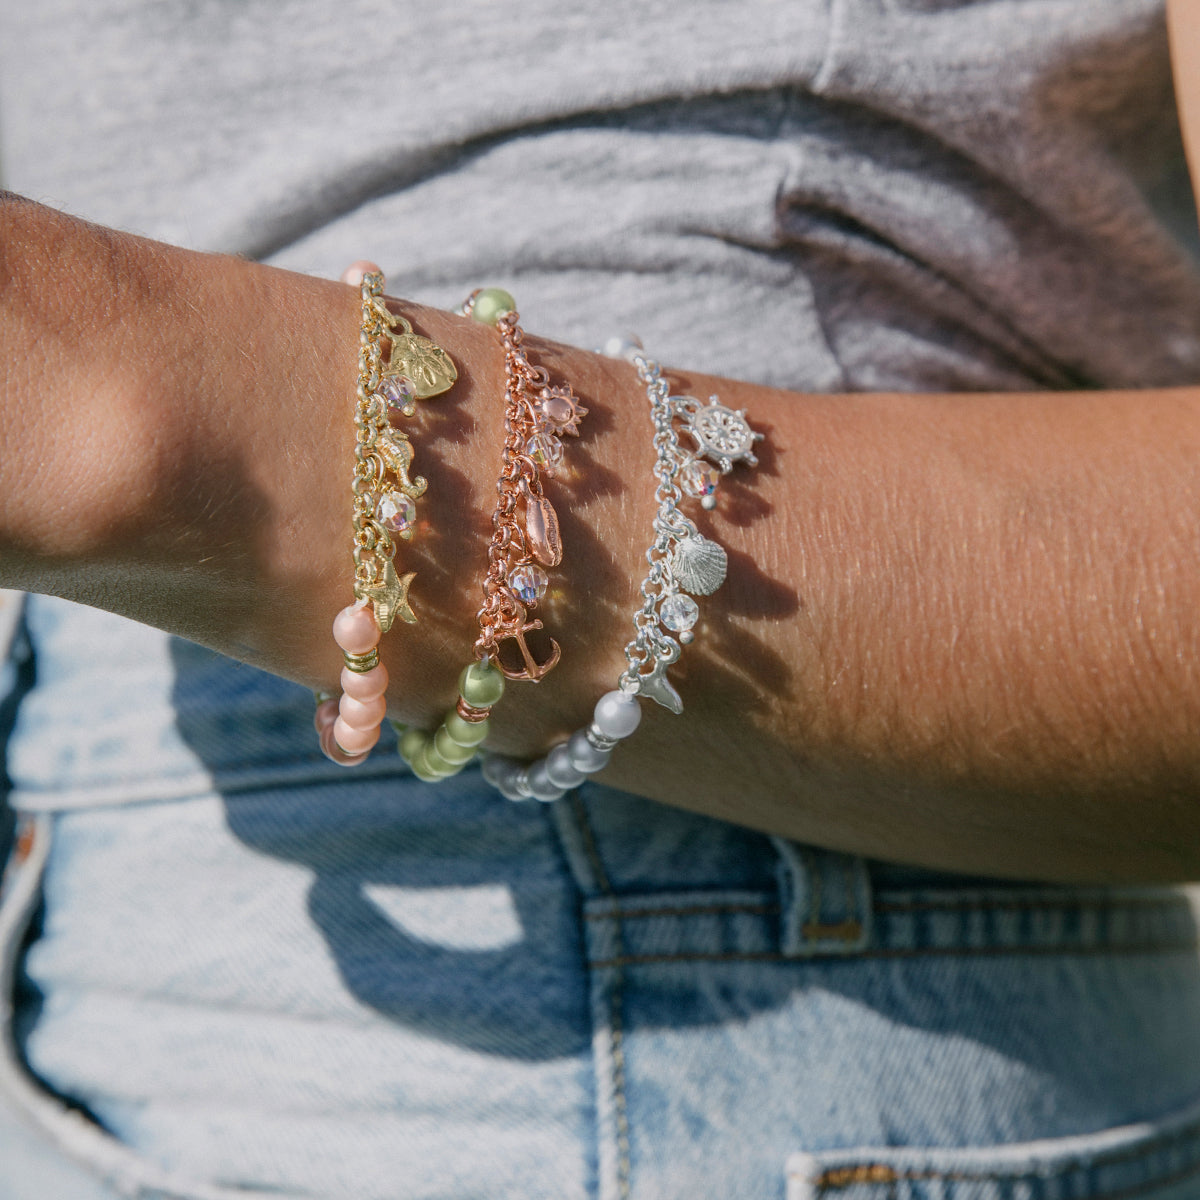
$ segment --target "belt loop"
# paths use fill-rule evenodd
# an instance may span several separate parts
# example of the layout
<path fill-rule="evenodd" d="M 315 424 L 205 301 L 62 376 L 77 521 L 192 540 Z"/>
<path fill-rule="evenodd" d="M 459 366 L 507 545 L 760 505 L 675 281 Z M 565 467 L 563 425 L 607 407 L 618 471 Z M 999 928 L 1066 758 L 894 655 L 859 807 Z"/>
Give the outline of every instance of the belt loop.
<path fill-rule="evenodd" d="M 846 955 L 862 951 L 870 944 L 872 919 L 872 890 L 866 862 L 860 857 L 798 844 L 779 837 L 771 837 L 780 857 L 779 874 L 781 909 L 780 936 L 782 953 L 788 957 L 807 957 L 819 955 Z"/>

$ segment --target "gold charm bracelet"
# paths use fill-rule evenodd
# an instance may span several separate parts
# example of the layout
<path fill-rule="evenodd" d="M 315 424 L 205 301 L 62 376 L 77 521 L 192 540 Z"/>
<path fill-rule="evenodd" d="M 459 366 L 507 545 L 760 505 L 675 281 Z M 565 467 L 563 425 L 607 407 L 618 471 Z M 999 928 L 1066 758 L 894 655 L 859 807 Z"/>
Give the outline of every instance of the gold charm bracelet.
<path fill-rule="evenodd" d="M 339 611 L 333 625 L 333 637 L 343 652 L 342 697 L 321 698 L 314 719 L 322 751 L 334 762 L 348 766 L 363 762 L 378 739 L 386 708 L 387 671 L 378 658 L 378 642 L 397 617 L 410 624 L 417 620 L 407 597 L 414 573 L 398 575 L 394 563 L 395 539 L 411 540 L 416 523 L 416 502 L 427 490 L 425 479 L 408 474 L 414 454 L 410 440 L 397 423 L 415 414 L 416 402 L 449 390 L 458 375 L 451 357 L 435 342 L 414 333 L 410 322 L 389 310 L 383 296 L 384 274 L 373 266 L 362 273 L 360 291 L 362 312 L 355 412 L 356 441 L 353 480 L 353 554 L 355 603 Z"/>

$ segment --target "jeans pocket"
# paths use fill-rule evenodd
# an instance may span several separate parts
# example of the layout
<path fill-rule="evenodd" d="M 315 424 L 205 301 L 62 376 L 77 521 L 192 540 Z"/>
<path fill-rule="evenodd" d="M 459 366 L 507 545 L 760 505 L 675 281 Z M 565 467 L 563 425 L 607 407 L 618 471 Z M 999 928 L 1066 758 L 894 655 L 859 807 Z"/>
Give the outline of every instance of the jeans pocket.
<path fill-rule="evenodd" d="M 274 1187 L 264 1190 L 205 1183 L 143 1157 L 75 1107 L 44 1088 L 26 1067 L 14 1034 L 14 999 L 20 949 L 39 908 L 42 881 L 53 838 L 54 821 L 46 815 L 29 818 L 8 869 L 0 912 L 0 1200 L 22 1200 L 58 1196 L 92 1200 L 240 1200 L 269 1195 L 270 1200 L 301 1200 L 297 1194 Z"/>
<path fill-rule="evenodd" d="M 1193 1200 L 1200 1192 L 1200 1108 L 1198 1104 L 1159 1119 L 1083 1135 L 985 1147 L 941 1148 L 897 1147 L 865 1147 L 793 1154 L 787 1161 L 787 1200 L 1160 1200 Z"/>

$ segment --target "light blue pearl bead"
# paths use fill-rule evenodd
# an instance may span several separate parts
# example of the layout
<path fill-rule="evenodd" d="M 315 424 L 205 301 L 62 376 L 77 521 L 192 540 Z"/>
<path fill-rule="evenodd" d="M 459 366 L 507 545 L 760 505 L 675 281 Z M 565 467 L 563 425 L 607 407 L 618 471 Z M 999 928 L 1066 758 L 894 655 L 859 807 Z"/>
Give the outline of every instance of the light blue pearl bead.
<path fill-rule="evenodd" d="M 533 797 L 518 789 L 515 782 L 516 777 L 515 773 L 505 775 L 495 786 L 497 791 L 507 800 L 516 803 L 526 802 Z"/>
<path fill-rule="evenodd" d="M 505 799 L 515 802 L 525 801 L 531 798 L 526 790 L 520 788 L 517 781 L 524 771 L 523 765 L 517 761 L 500 756 L 490 755 L 485 758 L 483 768 L 484 777 Z"/>
<path fill-rule="evenodd" d="M 593 717 L 595 725 L 605 736 L 616 739 L 623 739 L 629 736 L 636 730 L 641 718 L 641 708 L 636 696 L 619 690 L 615 690 L 604 694 L 595 705 Z"/>
<path fill-rule="evenodd" d="M 571 736 L 567 744 L 568 754 L 571 765 L 586 775 L 594 774 L 608 764 L 612 751 L 596 749 L 588 740 L 585 731 L 581 730 Z"/>
<path fill-rule="evenodd" d="M 528 774 L 529 789 L 535 799 L 544 802 L 550 802 L 560 799 L 563 795 L 566 789 L 557 785 L 549 778 L 545 760 L 541 760 L 529 767 Z"/>
<path fill-rule="evenodd" d="M 565 789 L 575 788 L 586 778 L 585 773 L 576 768 L 571 762 L 567 744 L 563 743 L 553 748 L 546 759 L 547 776 L 555 784 Z"/>
<path fill-rule="evenodd" d="M 488 754 L 482 756 L 481 774 L 485 781 L 493 787 L 498 787 L 500 780 L 506 777 L 513 767 L 512 760 L 506 759 L 501 756 Z"/>
<path fill-rule="evenodd" d="M 632 362 L 635 356 L 644 354 L 644 349 L 639 338 L 631 334 L 608 338 L 602 349 L 602 353 L 610 357 L 619 358 Z"/>

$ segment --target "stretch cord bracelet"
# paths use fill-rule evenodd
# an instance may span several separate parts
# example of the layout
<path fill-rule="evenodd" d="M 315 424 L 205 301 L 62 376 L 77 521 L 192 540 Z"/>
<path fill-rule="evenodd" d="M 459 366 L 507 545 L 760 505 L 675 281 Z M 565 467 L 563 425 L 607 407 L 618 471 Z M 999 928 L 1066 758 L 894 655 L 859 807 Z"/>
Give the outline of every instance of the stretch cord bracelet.
<path fill-rule="evenodd" d="M 561 563 L 562 547 L 557 514 L 542 490 L 541 475 L 552 475 L 563 459 L 562 435 L 578 436 L 578 422 L 587 413 L 568 385 L 552 385 L 545 368 L 532 366 L 523 345 L 524 337 L 513 297 L 500 289 L 483 289 L 473 294 L 463 307 L 464 314 L 498 329 L 505 352 L 505 402 L 503 458 L 492 525 L 474 661 L 459 675 L 459 698 L 433 735 L 412 728 L 401 732 L 400 751 L 418 777 L 431 783 L 457 773 L 473 758 L 488 732 L 490 711 L 503 695 L 506 679 L 539 682 L 560 660 L 560 645 L 550 638 L 550 653 L 540 662 L 527 644 L 526 635 L 543 627 L 540 619 L 529 619 L 528 610 L 535 607 L 549 585 L 545 568 Z M 503 642 L 515 642 L 520 664 L 505 664 L 500 653 Z"/>
<path fill-rule="evenodd" d="M 360 288 L 362 308 L 355 415 L 356 442 L 353 481 L 353 550 L 355 603 L 341 610 L 333 622 L 333 636 L 344 655 L 340 698 L 320 696 L 314 720 L 322 751 L 334 762 L 348 766 L 363 762 L 378 740 L 386 709 L 387 671 L 378 658 L 378 643 L 397 615 L 408 624 L 418 620 L 407 599 L 414 572 L 399 576 L 394 566 L 395 538 L 411 540 L 416 521 L 416 501 L 428 488 L 424 478 L 408 474 L 414 452 L 408 437 L 397 424 L 415 413 L 417 400 L 441 394 L 453 384 L 458 374 L 450 356 L 433 341 L 414 333 L 407 319 L 390 312 L 383 297 L 385 282 L 381 271 L 365 271 Z"/>
<path fill-rule="evenodd" d="M 707 510 L 715 507 L 717 481 L 739 461 L 756 466 L 753 444 L 763 436 L 750 429 L 743 412 L 727 408 L 713 395 L 707 404 L 687 395 L 672 395 L 659 365 L 647 357 L 635 341 L 616 338 L 605 346 L 605 352 L 632 361 L 646 389 L 654 430 L 657 511 L 654 520 L 654 539 L 646 553 L 650 568 L 641 588 L 642 603 L 634 615 L 635 636 L 625 647 L 626 666 L 615 689 L 602 696 L 595 706 L 591 723 L 530 765 L 488 753 L 483 760 L 483 777 L 511 801 L 554 801 L 606 766 L 617 743 L 633 734 L 642 718 L 638 697 L 648 697 L 678 715 L 683 709 L 681 697 L 667 678 L 667 669 L 680 657 L 681 645 L 691 643 L 699 609 L 692 595 L 710 595 L 723 584 L 727 569 L 727 554 L 719 543 L 700 534 L 695 524 L 678 509 L 684 493 L 699 500 Z M 680 442 L 681 431 L 693 445 L 689 449 Z"/>

